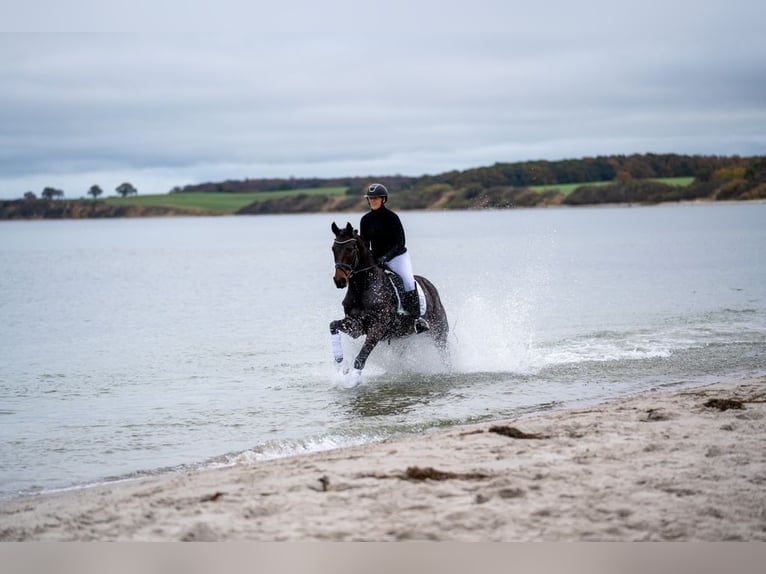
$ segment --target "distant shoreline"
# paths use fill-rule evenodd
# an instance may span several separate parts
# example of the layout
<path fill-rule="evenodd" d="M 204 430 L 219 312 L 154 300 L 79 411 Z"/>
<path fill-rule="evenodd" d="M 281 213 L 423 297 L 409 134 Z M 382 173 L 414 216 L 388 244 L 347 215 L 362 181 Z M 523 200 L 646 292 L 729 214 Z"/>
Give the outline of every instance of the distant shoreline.
<path fill-rule="evenodd" d="M 117 205 L 111 204 L 98 200 L 22 200 L 0 200 L 0 220 L 32 220 L 55 219 L 95 219 L 151 217 L 216 215 L 215 213 L 177 207 L 161 206 Z"/>
<path fill-rule="evenodd" d="M 148 217 L 216 217 L 236 215 L 281 215 L 315 213 L 361 213 L 367 208 L 361 203 L 350 208 L 337 209 L 339 202 L 335 201 L 315 211 L 280 209 L 272 211 L 266 207 L 260 211 L 231 213 L 190 208 L 165 206 L 121 205 L 108 204 L 102 201 L 81 200 L 0 200 L 0 221 L 83 219 L 135 218 Z M 744 204 L 748 203 L 759 204 L 766 203 L 766 199 L 734 200 L 717 200 L 705 198 L 691 200 L 669 201 L 653 203 L 633 202 L 584 204 L 580 205 L 556 204 L 527 206 L 497 207 L 483 207 L 460 209 L 454 209 L 431 207 L 415 209 L 397 208 L 397 211 L 462 211 L 538 209 L 567 208 L 649 207 L 659 205 L 681 205 Z"/>
<path fill-rule="evenodd" d="M 128 182 L 116 189 L 123 196 L 96 198 L 103 192 L 95 185 L 94 199 L 64 200 L 64 190 L 46 187 L 39 198 L 33 191 L 26 192 L 23 199 L 0 201 L 0 219 L 42 219 L 183 216 L 208 216 L 228 214 L 285 214 L 365 211 L 367 207 L 363 195 L 371 180 L 386 184 L 396 210 L 458 210 L 600 205 L 648 205 L 694 201 L 752 201 L 766 199 L 766 157 L 713 156 L 648 153 L 591 157 L 553 161 L 539 160 L 508 163 L 413 177 L 400 175 L 332 178 L 246 179 L 194 184 L 175 188 L 166 194 L 141 194 Z"/>

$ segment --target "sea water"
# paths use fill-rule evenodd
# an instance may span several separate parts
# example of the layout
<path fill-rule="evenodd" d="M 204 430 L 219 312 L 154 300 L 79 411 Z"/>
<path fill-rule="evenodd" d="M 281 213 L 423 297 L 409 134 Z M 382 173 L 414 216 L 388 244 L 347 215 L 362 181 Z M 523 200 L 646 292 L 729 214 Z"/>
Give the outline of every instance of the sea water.
<path fill-rule="evenodd" d="M 439 289 L 450 323 L 451 366 L 445 368 L 426 336 L 381 343 L 371 354 L 360 387 L 344 390 L 342 368 L 333 362 L 328 323 L 341 317 L 343 292 L 334 287 L 331 222 L 358 224 L 360 214 L 0 222 L 0 496 L 51 490 L 201 466 L 238 464 L 380 440 L 393 436 L 580 405 L 651 390 L 687 386 L 766 374 L 766 203 L 444 212 L 401 212 L 415 271 L 429 278 Z M 362 343 L 343 337 L 347 366 Z"/>

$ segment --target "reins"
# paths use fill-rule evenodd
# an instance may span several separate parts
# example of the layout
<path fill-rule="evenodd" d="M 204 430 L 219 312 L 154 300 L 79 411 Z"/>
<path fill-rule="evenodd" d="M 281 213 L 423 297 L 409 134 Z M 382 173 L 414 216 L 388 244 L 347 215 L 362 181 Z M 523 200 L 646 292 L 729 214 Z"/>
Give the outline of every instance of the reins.
<path fill-rule="evenodd" d="M 370 270 L 375 268 L 376 266 L 377 265 L 373 265 L 360 269 L 352 270 L 349 274 L 348 276 L 349 278 L 356 274 Z"/>

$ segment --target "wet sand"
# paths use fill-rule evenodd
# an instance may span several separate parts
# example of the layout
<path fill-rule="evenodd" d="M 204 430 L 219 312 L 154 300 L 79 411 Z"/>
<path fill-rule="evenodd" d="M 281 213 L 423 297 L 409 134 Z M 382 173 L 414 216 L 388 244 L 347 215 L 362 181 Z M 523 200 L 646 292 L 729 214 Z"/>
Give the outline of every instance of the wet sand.
<path fill-rule="evenodd" d="M 213 470 L 167 475 L 76 490 L 0 501 L 0 541 L 484 541 L 766 541 L 766 377 L 671 392 L 655 392 L 594 406 L 493 423 L 478 424 L 333 451 Z"/>

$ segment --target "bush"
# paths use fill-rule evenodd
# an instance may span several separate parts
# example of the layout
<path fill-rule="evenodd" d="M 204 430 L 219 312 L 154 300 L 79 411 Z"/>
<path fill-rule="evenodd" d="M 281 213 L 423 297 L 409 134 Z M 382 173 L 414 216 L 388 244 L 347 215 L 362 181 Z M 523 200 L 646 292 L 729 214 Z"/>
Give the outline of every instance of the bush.
<path fill-rule="evenodd" d="M 679 188 L 658 182 L 649 180 L 634 181 L 614 182 L 613 183 L 597 186 L 583 186 L 576 189 L 562 201 L 567 205 L 578 205 L 616 203 L 656 203 L 664 201 L 678 201 L 681 197 Z"/>
<path fill-rule="evenodd" d="M 398 194 L 393 198 L 395 202 L 396 208 L 412 210 L 417 209 L 427 209 L 444 197 L 450 195 L 454 192 L 453 188 L 447 184 L 433 184 L 424 187 Z"/>
<path fill-rule="evenodd" d="M 257 214 L 280 213 L 306 213 L 322 211 L 326 204 L 332 200 L 329 196 L 319 195 L 298 194 L 298 195 L 279 197 L 260 201 L 256 201 L 238 210 L 236 214 Z"/>

